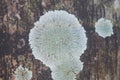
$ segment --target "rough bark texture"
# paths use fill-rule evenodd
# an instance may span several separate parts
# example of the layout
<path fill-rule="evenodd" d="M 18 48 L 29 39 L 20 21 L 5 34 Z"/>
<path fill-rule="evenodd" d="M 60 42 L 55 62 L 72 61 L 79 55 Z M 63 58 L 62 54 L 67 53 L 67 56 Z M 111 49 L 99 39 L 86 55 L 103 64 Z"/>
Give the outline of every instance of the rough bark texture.
<path fill-rule="evenodd" d="M 18 65 L 23 65 L 23 66 L 28 68 L 33 71 L 33 76 L 32 80 L 51 80 L 51 72 L 49 68 L 44 65 L 41 61 L 35 59 L 29 46 L 28 42 L 28 38 L 29 30 L 33 27 L 33 23 L 37 20 L 38 20 L 40 15 L 43 15 L 46 11 L 50 10 L 61 9 L 65 10 L 76 15 L 84 27 L 86 31 L 86 34 L 88 39 L 87 48 L 83 54 L 80 58 L 80 60 L 85 63 L 84 64 L 83 70 L 78 73 L 77 78 L 79 80 L 120 80 L 120 21 L 120 14 L 119 10 L 114 10 L 113 8 L 113 4 L 115 0 L 1 0 L 0 3 L 0 80 L 14 80 L 14 72 Z M 95 31 L 95 30 L 94 26 L 96 21 L 102 17 L 104 17 L 109 19 L 113 21 L 114 27 L 114 33 L 112 36 L 105 38 L 100 37 Z"/>

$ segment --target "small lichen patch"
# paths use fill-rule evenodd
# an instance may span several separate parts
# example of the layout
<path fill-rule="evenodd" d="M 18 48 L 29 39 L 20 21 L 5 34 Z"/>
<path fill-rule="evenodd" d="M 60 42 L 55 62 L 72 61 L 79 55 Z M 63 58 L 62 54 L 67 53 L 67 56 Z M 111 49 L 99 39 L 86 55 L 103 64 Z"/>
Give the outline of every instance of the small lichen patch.
<path fill-rule="evenodd" d="M 103 18 L 100 18 L 95 24 L 95 30 L 98 34 L 104 38 L 108 36 L 111 36 L 113 33 L 113 28 L 112 30 L 113 26 L 113 25 L 111 21 L 107 19 Z"/>

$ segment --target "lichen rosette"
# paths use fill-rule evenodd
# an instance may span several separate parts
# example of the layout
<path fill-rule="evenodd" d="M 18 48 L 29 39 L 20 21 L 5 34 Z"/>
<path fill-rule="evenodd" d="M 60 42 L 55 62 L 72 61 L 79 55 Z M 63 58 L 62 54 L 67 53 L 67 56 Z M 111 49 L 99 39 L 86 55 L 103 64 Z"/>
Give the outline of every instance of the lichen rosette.
<path fill-rule="evenodd" d="M 32 77 L 32 71 L 28 70 L 28 68 L 23 68 L 21 65 L 19 66 L 18 67 L 15 71 L 15 80 L 30 80 Z"/>
<path fill-rule="evenodd" d="M 86 48 L 87 39 L 86 37 L 84 28 L 81 25 L 77 19 L 74 15 L 68 13 L 68 12 L 61 10 L 56 10 L 54 11 L 50 11 L 45 14 L 42 16 L 40 18 L 36 23 L 35 21 L 35 25 L 33 29 L 31 29 L 29 36 L 29 42 L 32 49 L 33 53 L 35 57 L 36 58 L 42 61 L 43 61 L 43 63 L 47 65 L 51 68 L 52 72 L 53 79 L 56 80 L 75 80 L 71 78 L 75 77 L 75 73 L 78 73 L 82 68 L 82 62 L 80 62 L 79 58 L 82 53 L 83 53 Z M 71 74 L 66 74 L 69 72 Z M 69 79 L 67 78 L 70 77 Z"/>
<path fill-rule="evenodd" d="M 98 34 L 104 38 L 105 38 L 112 35 L 113 33 L 113 25 L 111 21 L 107 19 L 103 18 L 100 18 L 95 24 L 95 30 Z"/>

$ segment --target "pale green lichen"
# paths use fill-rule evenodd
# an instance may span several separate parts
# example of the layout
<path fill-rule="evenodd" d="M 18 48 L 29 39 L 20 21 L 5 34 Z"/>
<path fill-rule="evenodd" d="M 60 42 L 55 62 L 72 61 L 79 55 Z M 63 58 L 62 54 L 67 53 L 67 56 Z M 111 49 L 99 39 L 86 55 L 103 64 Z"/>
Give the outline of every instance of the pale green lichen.
<path fill-rule="evenodd" d="M 26 68 L 23 68 L 20 64 L 20 67 L 19 65 L 15 72 L 15 80 L 30 80 L 32 77 L 32 71 L 31 71 Z"/>
<path fill-rule="evenodd" d="M 82 62 L 80 62 L 79 58 L 82 53 L 83 53 L 86 48 L 87 39 L 86 37 L 84 28 L 81 25 L 75 16 L 66 12 L 67 11 L 60 10 L 56 10 L 54 11 L 50 11 L 45 14 L 44 15 L 40 17 L 39 22 L 38 20 L 35 24 L 35 27 L 32 29 L 31 30 L 29 36 L 29 42 L 32 49 L 33 53 L 35 57 L 36 58 L 41 60 L 42 61 L 51 68 L 52 72 L 52 76 L 54 80 L 75 80 L 76 75 L 82 68 Z"/>
<path fill-rule="evenodd" d="M 111 36 L 113 33 L 113 28 L 112 30 L 113 26 L 113 25 L 111 21 L 107 19 L 103 18 L 100 18 L 95 24 L 95 30 L 98 34 L 104 38 L 108 36 Z"/>

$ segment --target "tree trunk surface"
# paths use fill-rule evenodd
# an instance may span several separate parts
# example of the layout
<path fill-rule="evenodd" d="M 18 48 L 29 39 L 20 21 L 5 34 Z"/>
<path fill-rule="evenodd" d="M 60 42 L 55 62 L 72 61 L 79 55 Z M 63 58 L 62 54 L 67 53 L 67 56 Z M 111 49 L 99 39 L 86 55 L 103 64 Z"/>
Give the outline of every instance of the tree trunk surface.
<path fill-rule="evenodd" d="M 65 10 L 77 16 L 77 17 L 84 27 L 86 31 L 86 33 L 88 40 L 87 44 L 87 48 L 80 58 L 80 60 L 84 63 L 83 65 L 83 69 L 76 75 L 77 79 L 78 80 L 120 80 L 120 21 L 120 13 L 118 10 L 114 10 L 113 8 L 114 6 L 113 5 L 115 0 L 1 0 L 0 3 L 0 80 L 15 80 L 14 77 L 15 72 L 16 68 L 20 65 L 22 65 L 32 71 L 33 75 L 32 79 L 30 80 L 52 80 L 50 67 L 48 67 L 43 63 L 39 60 L 35 59 L 30 48 L 28 40 L 28 37 L 30 29 L 34 27 L 34 22 L 38 20 L 41 15 L 50 10 Z M 113 28 L 114 34 L 109 37 L 103 38 L 96 33 L 95 30 L 95 22 L 102 17 L 109 19 L 113 22 Z"/>

